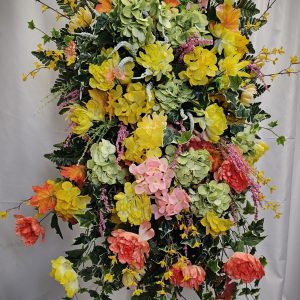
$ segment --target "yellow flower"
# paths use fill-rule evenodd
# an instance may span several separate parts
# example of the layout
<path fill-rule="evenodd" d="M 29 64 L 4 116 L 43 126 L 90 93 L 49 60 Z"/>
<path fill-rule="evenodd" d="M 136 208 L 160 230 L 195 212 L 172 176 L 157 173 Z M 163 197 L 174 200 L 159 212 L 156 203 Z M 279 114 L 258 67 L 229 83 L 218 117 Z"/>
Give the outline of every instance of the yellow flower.
<path fill-rule="evenodd" d="M 76 5 L 75 1 L 76 3 L 76 0 L 64 0 L 64 4 L 69 4 L 70 7 L 73 11 L 75 9 Z"/>
<path fill-rule="evenodd" d="M 154 105 L 154 101 L 149 101 L 146 90 L 142 83 L 139 82 L 135 83 L 130 83 L 127 87 L 127 93 L 124 94 L 123 97 L 116 99 L 113 105 L 115 114 L 125 125 L 131 124 L 135 124 L 141 120 L 141 114 L 147 114 L 151 109 Z"/>
<path fill-rule="evenodd" d="M 165 280 L 166 280 L 170 279 L 173 275 L 173 273 L 170 269 L 169 271 L 165 272 L 163 276 Z"/>
<path fill-rule="evenodd" d="M 162 146 L 163 142 L 163 132 L 166 127 L 167 123 L 167 117 L 162 114 L 153 114 L 151 119 L 151 116 L 146 116 L 137 124 L 137 128 L 134 132 L 133 135 L 125 139 L 124 144 L 126 148 L 125 157 L 126 160 L 133 161 L 138 163 L 142 163 L 146 158 L 153 157 L 160 157 L 162 154 L 160 147 Z"/>
<path fill-rule="evenodd" d="M 242 56 L 241 54 L 234 54 L 236 55 L 232 55 L 228 56 L 222 60 L 219 61 L 219 70 L 225 74 L 223 75 L 227 77 L 230 76 L 250 77 L 250 74 L 240 70 L 247 66 L 252 62 L 248 61 L 244 61 L 240 62 L 240 60 Z"/>
<path fill-rule="evenodd" d="M 241 16 L 241 14 L 240 9 L 237 9 L 233 7 L 233 1 L 231 0 L 224 0 L 224 4 L 217 6 L 216 10 L 216 14 L 220 21 L 223 27 L 224 27 L 232 31 L 238 31 L 240 22 L 239 20 Z"/>
<path fill-rule="evenodd" d="M 66 291 L 67 297 L 72 298 L 77 292 L 79 287 L 78 284 L 77 274 L 72 267 L 72 263 L 64 257 L 61 256 L 54 260 L 51 260 L 52 268 L 50 275 L 52 277 L 62 285 L 63 285 Z"/>
<path fill-rule="evenodd" d="M 219 218 L 217 214 L 216 213 L 212 211 L 208 211 L 205 216 L 206 217 L 202 218 L 201 223 L 205 228 L 206 226 L 206 235 L 207 235 L 211 234 L 214 239 L 219 234 L 223 235 L 227 233 L 225 232 L 230 229 L 230 227 L 234 224 L 231 220 L 222 218 Z"/>
<path fill-rule="evenodd" d="M 159 263 L 162 268 L 163 268 L 167 266 L 166 262 L 163 260 L 158 263 L 158 265 Z"/>
<path fill-rule="evenodd" d="M 157 43 L 146 45 L 144 48 L 144 52 L 139 52 L 139 57 L 136 58 L 137 63 L 143 66 L 149 73 L 149 78 L 152 76 L 156 76 L 156 80 L 159 81 L 163 75 L 168 75 L 172 71 L 172 67 L 170 63 L 174 60 L 173 51 L 169 44 L 162 44 L 159 42 L 155 42 Z"/>
<path fill-rule="evenodd" d="M 92 115 L 88 110 L 83 107 L 79 105 L 75 104 L 70 110 L 70 112 L 68 115 L 68 119 L 73 123 L 72 132 L 78 135 L 82 135 L 86 134 L 92 125 Z"/>
<path fill-rule="evenodd" d="M 115 255 L 107 257 L 111 260 L 111 264 L 114 265 L 117 263 L 117 259 Z"/>
<path fill-rule="evenodd" d="M 133 76 L 133 72 L 134 64 L 133 62 L 128 62 L 123 65 L 119 66 L 120 58 L 118 52 L 114 52 L 111 58 L 106 59 L 101 65 L 89 64 L 89 73 L 94 77 L 90 79 L 89 83 L 92 88 L 96 88 L 105 91 L 112 89 L 115 85 L 117 79 L 122 84 L 128 84 Z M 105 50 L 101 52 L 109 52 Z"/>
<path fill-rule="evenodd" d="M 137 286 L 137 284 L 145 273 L 144 269 L 139 270 L 135 269 L 132 269 L 126 268 L 122 270 L 123 277 L 122 275 L 122 282 L 125 287 L 132 287 Z"/>
<path fill-rule="evenodd" d="M 298 64 L 299 62 L 299 60 L 297 56 L 292 56 L 290 59 L 290 63 L 293 64 Z"/>
<path fill-rule="evenodd" d="M 252 157 L 248 157 L 247 160 L 249 163 L 250 164 L 252 165 L 259 161 L 260 158 L 269 150 L 269 146 L 263 141 L 258 141 L 254 146 L 255 155 Z"/>
<path fill-rule="evenodd" d="M 83 7 L 80 7 L 77 13 L 71 17 L 71 19 L 69 23 L 69 29 L 68 29 L 70 33 L 74 33 L 75 30 L 79 28 L 84 28 L 90 26 L 93 20 L 92 14 L 87 6 Z"/>
<path fill-rule="evenodd" d="M 210 51 L 199 46 L 190 53 L 184 56 L 184 63 L 188 66 L 187 70 L 179 73 L 179 76 L 182 80 L 187 81 L 193 86 L 196 85 L 206 85 L 208 82 L 208 77 L 214 77 L 218 69 L 216 65 L 217 61 L 216 55 Z"/>
<path fill-rule="evenodd" d="M 220 137 L 227 128 L 227 121 L 222 107 L 221 107 L 216 104 L 212 104 L 207 107 L 204 113 L 205 130 L 208 137 L 213 143 L 217 143 L 218 142 Z"/>
<path fill-rule="evenodd" d="M 43 4 L 41 8 L 42 12 L 43 14 L 48 8 L 48 6 L 44 5 Z"/>
<path fill-rule="evenodd" d="M 146 221 L 150 221 L 152 214 L 151 202 L 149 197 L 145 194 L 137 195 L 134 189 L 134 185 L 127 181 L 124 186 L 124 193 L 122 192 L 118 193 L 114 198 L 117 202 L 116 206 L 116 210 L 121 221 L 123 222 L 127 222 L 127 220 L 134 225 L 139 225 Z"/>
<path fill-rule="evenodd" d="M 107 273 L 104 277 L 103 281 L 106 282 L 112 283 L 114 278 L 114 275 L 110 274 L 112 273 Z"/>
<path fill-rule="evenodd" d="M 210 25 L 210 30 L 213 35 L 218 39 L 216 43 L 216 45 L 213 50 L 221 54 L 224 49 L 224 52 L 225 56 L 233 55 L 239 53 L 242 55 L 249 52 L 248 51 L 247 45 L 249 44 L 249 40 L 239 32 L 234 32 L 229 30 L 225 28 L 220 24 Z"/>
<path fill-rule="evenodd" d="M 85 213 L 87 203 L 90 202 L 91 198 L 87 195 L 83 196 L 80 195 L 81 191 L 78 187 L 74 187 L 71 182 L 67 181 L 66 181 L 61 184 L 61 187 L 56 193 L 57 202 L 55 207 L 55 211 L 60 215 L 66 219 L 70 219 L 71 218 L 75 215 L 77 214 L 81 214 Z"/>
<path fill-rule="evenodd" d="M 132 294 L 134 296 L 138 296 L 142 294 L 143 292 L 143 290 L 139 289 L 135 289 Z"/>
<path fill-rule="evenodd" d="M 6 219 L 8 216 L 8 212 L 6 211 L 0 211 L 0 219 Z"/>
<path fill-rule="evenodd" d="M 258 92 L 257 91 L 255 84 L 249 84 L 243 88 L 243 92 L 241 93 L 240 102 L 245 106 L 249 106 L 253 100 L 254 99 L 254 95 Z"/>

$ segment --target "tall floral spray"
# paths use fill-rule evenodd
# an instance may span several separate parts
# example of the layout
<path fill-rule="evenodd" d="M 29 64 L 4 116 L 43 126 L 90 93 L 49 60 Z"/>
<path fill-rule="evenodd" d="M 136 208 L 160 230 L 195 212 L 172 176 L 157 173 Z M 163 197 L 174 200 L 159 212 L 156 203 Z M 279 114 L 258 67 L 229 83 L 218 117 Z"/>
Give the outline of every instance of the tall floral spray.
<path fill-rule="evenodd" d="M 264 72 L 264 65 L 275 63 L 284 52 L 282 48 L 255 50 L 250 40 L 251 34 L 267 23 L 268 12 L 277 0 L 267 1 L 265 12 L 259 12 L 253 0 L 204 0 L 200 1 L 152 0 L 56 0 L 58 6 L 52 7 L 39 0 L 43 11 L 53 12 L 58 20 L 64 19 L 66 25 L 47 34 L 32 21 L 28 23 L 30 29 L 42 32 L 43 41 L 32 54 L 38 59 L 32 72 L 23 75 L 23 80 L 33 77 L 44 68 L 59 72 L 51 92 L 58 101 L 59 114 L 66 116 L 69 130 L 66 140 L 56 145 L 53 153 L 44 155 L 60 170 L 61 177 L 49 180 L 33 188 L 33 196 L 19 204 L 27 203 L 37 211 L 33 217 L 15 214 L 17 234 L 28 247 L 47 235 L 42 223 L 45 218 L 52 218 L 51 226 L 63 238 L 59 225 L 67 222 L 70 228 L 79 227 L 81 232 L 66 255 L 52 260 L 51 276 L 65 288 L 67 300 L 78 294 L 88 294 L 91 299 L 111 299 L 111 294 L 125 286 L 131 291 L 132 299 L 180 299 L 184 288 L 194 289 L 200 299 L 236 299 L 242 295 L 259 297 L 258 283 L 265 274 L 266 259 L 256 255 L 256 247 L 265 237 L 260 210 L 271 208 L 279 218 L 278 204 L 265 199 L 261 187 L 266 186 L 273 192 L 270 179 L 254 166 L 270 147 L 259 137 L 262 130 L 267 130 L 276 134 L 278 144 L 284 144 L 285 138 L 273 132 L 278 121 L 264 122 L 271 116 L 262 109 L 258 97 L 270 88 L 269 84 L 276 76 L 297 73 L 298 57 L 291 57 L 288 67 L 270 74 Z M 3 219 L 15 208 L 0 213 Z M 55 49 L 48 49 L 49 41 L 57 45 Z"/>

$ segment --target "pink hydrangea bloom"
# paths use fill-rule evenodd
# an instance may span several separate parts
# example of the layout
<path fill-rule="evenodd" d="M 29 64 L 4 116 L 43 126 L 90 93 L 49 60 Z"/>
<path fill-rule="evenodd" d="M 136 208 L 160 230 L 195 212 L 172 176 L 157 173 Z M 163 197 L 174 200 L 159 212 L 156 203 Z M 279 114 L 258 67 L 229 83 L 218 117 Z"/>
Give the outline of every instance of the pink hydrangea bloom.
<path fill-rule="evenodd" d="M 148 158 L 146 161 L 139 165 L 132 164 L 129 168 L 129 171 L 135 176 L 136 180 L 135 190 L 136 194 L 140 194 L 145 193 L 148 195 L 154 194 L 157 192 L 165 192 L 170 186 L 173 178 L 175 174 L 173 170 L 169 167 L 166 159 L 162 158 L 163 159 L 155 158 Z"/>
<path fill-rule="evenodd" d="M 163 216 L 167 219 L 170 219 L 171 216 L 179 214 L 182 210 L 190 208 L 189 207 L 190 197 L 185 191 L 180 188 L 176 188 L 170 193 L 164 192 L 160 194 L 161 193 L 158 193 L 154 196 L 156 196 L 155 202 L 156 200 L 156 204 L 152 205 L 152 209 L 155 217 L 155 219 L 157 219 Z"/>

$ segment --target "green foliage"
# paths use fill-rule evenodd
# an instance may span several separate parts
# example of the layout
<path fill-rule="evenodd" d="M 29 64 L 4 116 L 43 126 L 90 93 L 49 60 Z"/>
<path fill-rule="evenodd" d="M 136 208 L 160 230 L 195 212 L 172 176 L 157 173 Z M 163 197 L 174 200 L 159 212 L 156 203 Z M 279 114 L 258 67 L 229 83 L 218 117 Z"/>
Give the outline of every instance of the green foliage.
<path fill-rule="evenodd" d="M 236 7 L 241 9 L 241 13 L 243 17 L 252 17 L 260 12 L 259 8 L 258 10 L 256 6 L 256 4 L 252 1 L 254 0 L 240 0 L 237 4 L 237 6 Z"/>

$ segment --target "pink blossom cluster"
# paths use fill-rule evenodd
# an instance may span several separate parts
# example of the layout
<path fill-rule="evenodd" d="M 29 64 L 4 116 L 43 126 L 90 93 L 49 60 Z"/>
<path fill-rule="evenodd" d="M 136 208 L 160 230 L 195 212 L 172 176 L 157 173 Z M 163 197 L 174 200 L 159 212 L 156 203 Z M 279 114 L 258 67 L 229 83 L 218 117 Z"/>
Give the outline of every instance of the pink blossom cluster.
<path fill-rule="evenodd" d="M 174 215 L 178 215 L 182 210 L 190 208 L 189 207 L 190 197 L 183 189 L 179 188 L 174 188 L 173 192 L 167 193 L 169 192 L 164 192 L 160 194 L 156 193 L 155 197 L 156 196 L 155 200 L 156 204 L 152 205 L 152 210 L 156 219 L 158 219 L 163 216 L 167 219 L 171 219 L 169 218 Z"/>
<path fill-rule="evenodd" d="M 140 194 L 145 193 L 148 195 L 154 194 L 158 192 L 166 192 L 170 186 L 172 180 L 175 175 L 173 169 L 169 168 L 167 160 L 164 158 L 161 159 L 157 158 L 149 158 L 139 165 L 132 164 L 129 168 L 130 173 L 131 173 L 135 176 L 136 180 L 135 190 L 136 194 Z"/>

